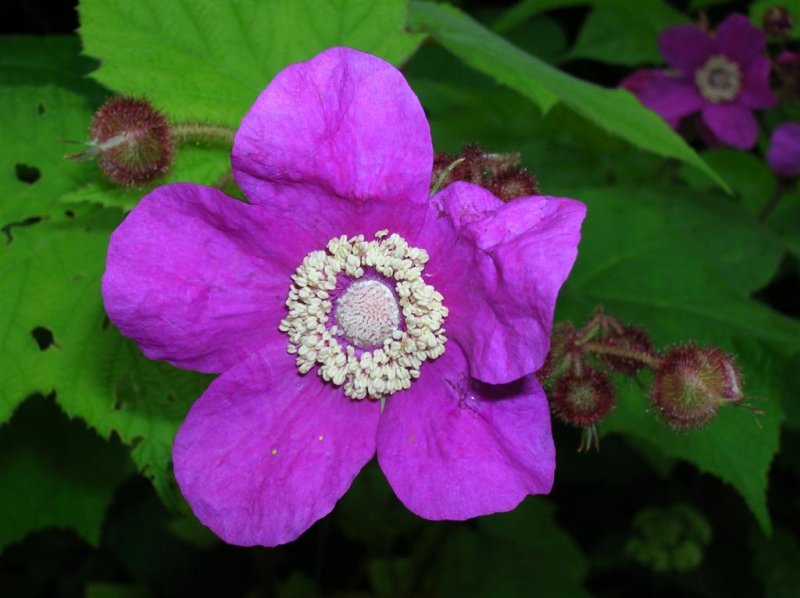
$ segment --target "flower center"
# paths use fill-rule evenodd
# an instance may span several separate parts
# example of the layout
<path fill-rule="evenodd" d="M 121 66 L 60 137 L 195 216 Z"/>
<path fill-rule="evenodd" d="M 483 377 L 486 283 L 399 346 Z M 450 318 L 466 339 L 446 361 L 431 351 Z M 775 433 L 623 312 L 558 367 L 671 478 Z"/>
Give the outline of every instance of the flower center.
<path fill-rule="evenodd" d="M 376 233 L 374 241 L 367 242 L 362 235 L 350 238 L 343 236 L 329 240 L 325 251 L 313 251 L 307 255 L 293 276 L 286 305 L 289 312 L 278 328 L 289 335 L 288 353 L 295 354 L 298 369 L 302 375 L 319 365 L 318 373 L 324 380 L 343 387 L 345 395 L 354 399 L 380 399 L 409 387 L 412 381 L 419 377 L 422 362 L 442 356 L 446 340 L 442 324 L 448 313 L 441 294 L 423 281 L 422 274 L 429 255 L 424 250 L 410 246 L 402 237 L 384 230 Z"/>
<path fill-rule="evenodd" d="M 362 280 L 352 284 L 339 298 L 336 305 L 336 322 L 342 330 L 344 337 L 357 347 L 372 347 L 382 345 L 385 340 L 389 339 L 398 327 L 400 314 L 398 306 L 390 289 L 379 280 Z"/>
<path fill-rule="evenodd" d="M 734 100 L 741 90 L 741 70 L 738 64 L 721 55 L 714 55 L 709 58 L 701 68 L 696 71 L 694 81 L 704 98 L 713 103 L 719 103 Z"/>

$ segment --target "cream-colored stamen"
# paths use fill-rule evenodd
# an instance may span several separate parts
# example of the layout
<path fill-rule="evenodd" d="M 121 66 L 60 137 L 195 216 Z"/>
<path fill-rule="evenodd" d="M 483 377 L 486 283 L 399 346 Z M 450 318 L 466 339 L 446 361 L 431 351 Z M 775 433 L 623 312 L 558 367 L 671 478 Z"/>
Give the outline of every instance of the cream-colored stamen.
<path fill-rule="evenodd" d="M 420 368 L 423 361 L 443 355 L 446 341 L 443 323 L 448 314 L 441 294 L 422 280 L 422 273 L 429 256 L 424 250 L 412 247 L 401 237 L 383 230 L 375 234 L 376 240 L 367 242 L 362 235 L 350 238 L 344 236 L 330 240 L 325 251 L 315 251 L 307 255 L 293 276 L 286 305 L 289 312 L 278 328 L 289 335 L 288 353 L 295 354 L 298 369 L 303 375 L 319 364 L 318 374 L 325 380 L 344 387 L 345 395 L 355 399 L 383 399 L 397 391 L 409 388 L 412 381 L 420 376 Z M 350 279 L 350 284 L 334 302 L 331 298 L 340 276 Z M 379 280 L 364 277 L 366 268 L 394 283 L 394 290 Z M 333 310 L 335 324 L 328 328 Z"/>
<path fill-rule="evenodd" d="M 714 55 L 709 58 L 700 69 L 695 72 L 694 80 L 703 97 L 713 103 L 719 103 L 734 100 L 741 90 L 741 70 L 738 64 L 721 55 Z"/>

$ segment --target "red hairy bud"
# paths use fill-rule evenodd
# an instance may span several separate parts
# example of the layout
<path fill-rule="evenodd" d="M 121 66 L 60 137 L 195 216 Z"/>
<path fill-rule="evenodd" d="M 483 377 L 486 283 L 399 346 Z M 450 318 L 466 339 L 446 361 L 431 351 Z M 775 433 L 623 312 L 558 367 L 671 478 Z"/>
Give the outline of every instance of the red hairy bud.
<path fill-rule="evenodd" d="M 552 378 L 560 376 L 570 368 L 573 362 L 573 354 L 575 347 L 576 336 L 574 326 L 569 322 L 565 321 L 556 323 L 551 332 L 551 338 L 550 349 L 544 364 L 536 374 L 539 381 L 544 384 L 552 382 Z"/>
<path fill-rule="evenodd" d="M 171 165 L 173 153 L 173 142 L 170 135 L 170 129 L 165 117 L 160 113 L 146 100 L 127 97 L 115 97 L 104 103 L 94 116 L 90 130 L 92 146 L 90 153 L 98 156 L 99 166 L 111 180 L 118 184 L 126 186 L 134 186 L 148 183 L 167 171 Z"/>
<path fill-rule="evenodd" d="M 762 25 L 765 32 L 770 36 L 784 39 L 788 37 L 792 30 L 794 25 L 792 16 L 788 10 L 784 7 L 779 5 L 774 5 L 767 9 L 762 18 Z"/>
<path fill-rule="evenodd" d="M 600 357 L 605 364 L 615 372 L 626 375 L 633 375 L 639 370 L 645 368 L 647 364 L 635 356 L 653 357 L 653 349 L 648 335 L 643 329 L 632 326 L 625 326 L 620 329 L 607 332 L 602 339 L 602 344 L 620 350 L 620 354 L 600 353 Z M 623 355 L 626 351 L 630 355 Z"/>
<path fill-rule="evenodd" d="M 551 393 L 551 408 L 554 414 L 562 421 L 568 424 L 585 427 L 592 426 L 606 417 L 613 409 L 616 403 L 615 388 L 607 376 L 593 368 L 584 365 L 580 373 L 572 371 L 563 376 L 554 386 Z"/>
<path fill-rule="evenodd" d="M 476 143 L 469 143 L 464 146 L 456 159 L 448 153 L 435 153 L 432 180 L 433 189 L 437 190 L 455 181 L 464 181 L 481 186 L 493 192 L 496 196 L 504 201 L 509 201 L 515 198 L 539 194 L 538 186 L 535 178 L 520 166 L 521 159 L 518 153 L 499 154 L 487 153 Z"/>
<path fill-rule="evenodd" d="M 517 198 L 530 196 L 538 194 L 538 187 L 536 179 L 524 169 L 519 167 L 514 167 L 494 177 L 491 183 L 490 189 L 494 195 L 506 202 Z"/>
<path fill-rule="evenodd" d="M 673 427 L 681 429 L 699 428 L 709 423 L 715 416 L 720 406 L 729 403 L 735 404 L 743 400 L 741 375 L 735 365 L 733 357 L 715 348 L 700 348 L 693 344 L 672 348 L 660 362 L 655 372 L 650 398 L 652 403 L 666 422 Z"/>

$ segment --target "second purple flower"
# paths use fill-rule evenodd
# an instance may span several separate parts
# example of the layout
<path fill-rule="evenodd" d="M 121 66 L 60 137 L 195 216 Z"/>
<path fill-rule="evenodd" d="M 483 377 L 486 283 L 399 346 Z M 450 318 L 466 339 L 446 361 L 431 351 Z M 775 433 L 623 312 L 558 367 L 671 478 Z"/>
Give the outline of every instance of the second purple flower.
<path fill-rule="evenodd" d="M 745 150 L 750 149 L 755 145 L 758 135 L 758 124 L 751 110 L 771 108 L 777 101 L 769 86 L 771 63 L 765 55 L 766 38 L 764 33 L 752 25 L 745 16 L 734 14 L 726 18 L 719 26 L 714 36 L 709 35 L 696 26 L 680 25 L 668 28 L 659 37 L 659 46 L 663 57 L 674 70 L 665 72 L 642 71 L 650 74 L 646 77 L 636 73 L 622 84 L 637 95 L 642 103 L 654 110 L 675 127 L 682 118 L 700 112 L 703 123 L 718 141 L 724 144 Z"/>

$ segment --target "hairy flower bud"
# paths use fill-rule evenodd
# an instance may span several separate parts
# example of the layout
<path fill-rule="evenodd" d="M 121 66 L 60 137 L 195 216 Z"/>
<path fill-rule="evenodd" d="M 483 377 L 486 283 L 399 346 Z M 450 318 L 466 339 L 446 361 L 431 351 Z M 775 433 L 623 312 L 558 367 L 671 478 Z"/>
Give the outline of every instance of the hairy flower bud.
<path fill-rule="evenodd" d="M 89 153 L 98 156 L 99 166 L 113 182 L 125 186 L 135 186 L 150 182 L 168 170 L 172 162 L 173 150 L 173 142 L 170 135 L 170 129 L 165 117 L 154 108 L 148 100 L 125 97 L 115 97 L 104 103 L 94 116 L 90 130 L 92 148 Z"/>
<path fill-rule="evenodd" d="M 793 19 L 791 14 L 784 6 L 774 5 L 766 10 L 762 18 L 762 25 L 765 32 L 772 37 L 784 39 L 788 37 L 792 30 L 794 25 Z"/>
<path fill-rule="evenodd" d="M 673 348 L 664 356 L 655 372 L 650 400 L 666 422 L 673 427 L 681 429 L 699 428 L 710 422 L 715 416 L 720 406 L 729 403 L 735 404 L 743 400 L 741 377 L 732 357 L 715 348 L 700 348 L 693 344 Z"/>
<path fill-rule="evenodd" d="M 564 321 L 555 324 L 551 332 L 550 349 L 544 364 L 536 374 L 539 381 L 543 384 L 548 384 L 552 383 L 553 379 L 559 377 L 571 367 L 573 360 L 573 353 L 576 339 L 577 339 L 573 325 L 570 322 Z"/>
<path fill-rule="evenodd" d="M 648 366 L 642 359 L 637 359 L 636 356 L 653 357 L 653 349 L 648 335 L 643 329 L 632 326 L 625 326 L 618 330 L 612 330 L 603 335 L 602 344 L 608 347 L 620 350 L 620 354 L 602 353 L 599 356 L 605 364 L 615 372 L 626 375 L 631 375 Z"/>
<path fill-rule="evenodd" d="M 516 198 L 538 194 L 538 185 L 534 176 L 520 166 L 521 158 L 517 153 L 498 154 L 485 152 L 476 142 L 464 145 L 458 158 L 446 153 L 435 153 L 434 160 L 432 184 L 436 190 L 456 181 L 464 181 L 484 187 L 504 201 L 509 201 Z"/>
<path fill-rule="evenodd" d="M 568 424 L 585 427 L 594 425 L 607 416 L 613 409 L 616 403 L 615 387 L 606 375 L 588 366 L 584 366 L 579 373 L 572 371 L 563 376 L 555 385 L 551 393 L 551 408 L 554 414 L 562 421 Z"/>

